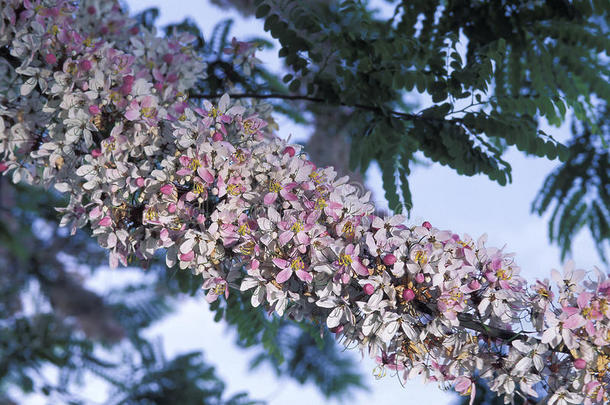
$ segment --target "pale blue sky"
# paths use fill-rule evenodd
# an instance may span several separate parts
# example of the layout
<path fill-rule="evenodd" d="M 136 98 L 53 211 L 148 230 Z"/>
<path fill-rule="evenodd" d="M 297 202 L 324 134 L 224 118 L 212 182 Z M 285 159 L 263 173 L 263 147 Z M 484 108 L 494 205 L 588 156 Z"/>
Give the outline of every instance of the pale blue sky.
<path fill-rule="evenodd" d="M 501 247 L 506 244 L 508 251 L 516 252 L 525 278 L 548 277 L 551 268 L 559 268 L 559 250 L 549 244 L 546 234 L 547 220 L 530 214 L 530 205 L 544 178 L 559 162 L 536 158 L 528 158 L 512 149 L 505 158 L 513 165 L 513 184 L 501 187 L 482 176 L 464 177 L 445 167 L 435 164 L 430 167 L 416 167 L 410 178 L 414 199 L 414 208 L 411 219 L 415 222 L 429 221 L 436 226 L 477 237 L 488 232 L 490 245 Z M 227 383 L 229 392 L 248 391 L 252 397 L 266 400 L 272 405 L 304 405 L 327 403 L 312 386 L 301 386 L 286 378 L 278 380 L 270 370 L 264 368 L 253 372 L 248 369 L 250 353 L 235 347 L 233 334 L 227 331 L 223 323 L 214 323 L 205 301 L 199 297 L 185 300 L 176 314 L 157 324 L 148 331 L 149 336 L 161 336 L 169 355 L 194 350 L 203 350 L 208 361 L 217 367 L 217 371 Z M 152 6 L 161 8 L 160 25 L 180 21 L 187 16 L 194 18 L 207 36 L 218 20 L 231 17 L 239 21 L 234 27 L 234 35 L 241 39 L 257 36 L 271 37 L 263 31 L 261 22 L 254 19 L 243 20 L 234 10 L 222 10 L 203 0 L 127 0 L 133 13 Z M 394 378 L 388 377 L 378 381 L 370 374 L 374 364 L 365 360 L 361 366 L 368 378 L 370 391 L 358 391 L 349 405 L 388 404 L 449 404 L 455 400 L 455 396 L 442 391 L 434 384 L 425 385 L 419 381 L 409 382 L 405 388 Z M 583 233 L 576 239 L 574 259 L 579 267 L 590 268 L 601 263 L 588 234 Z M 284 119 L 280 121 L 280 135 L 285 136 L 292 134 L 298 138 L 307 137 L 307 128 L 295 126 Z M 378 168 L 372 167 L 368 174 L 368 185 L 376 192 L 377 200 L 383 196 Z M 276 70 L 281 66 L 274 50 L 259 56 L 269 68 Z M 117 279 L 117 273 L 108 270 L 96 278 L 95 284 L 104 285 Z M 85 390 L 101 402 L 104 398 L 103 387 L 92 385 Z M 565 129 L 551 128 L 547 131 L 561 140 L 568 136 Z M 387 204 L 379 199 L 378 204 Z"/>

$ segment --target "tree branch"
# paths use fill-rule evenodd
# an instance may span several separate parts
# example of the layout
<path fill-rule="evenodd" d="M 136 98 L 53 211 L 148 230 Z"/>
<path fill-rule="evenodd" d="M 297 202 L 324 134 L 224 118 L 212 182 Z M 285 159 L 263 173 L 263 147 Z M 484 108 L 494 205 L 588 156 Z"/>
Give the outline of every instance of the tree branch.
<path fill-rule="evenodd" d="M 328 104 L 327 100 L 319 97 L 314 97 L 296 94 L 289 94 L 271 93 L 267 94 L 249 93 L 237 93 L 233 94 L 229 93 L 228 95 L 234 99 L 250 98 L 259 99 L 272 99 L 297 100 Z M 410 120 L 424 119 L 425 120 L 439 120 L 432 117 L 424 117 L 420 115 L 401 112 L 393 110 L 385 110 L 380 107 L 362 104 L 350 104 L 342 102 L 341 101 L 340 106 L 352 107 L 386 115 L 391 115 Z M 194 93 L 189 95 L 190 98 L 205 99 L 219 99 L 223 94 L 204 94 Z"/>

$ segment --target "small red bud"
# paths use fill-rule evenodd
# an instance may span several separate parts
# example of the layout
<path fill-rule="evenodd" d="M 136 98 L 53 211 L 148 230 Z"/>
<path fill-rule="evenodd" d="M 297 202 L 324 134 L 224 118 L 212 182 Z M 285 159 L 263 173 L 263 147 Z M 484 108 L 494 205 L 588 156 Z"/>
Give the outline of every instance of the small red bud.
<path fill-rule="evenodd" d="M 57 61 L 57 59 L 55 55 L 51 53 L 50 53 L 45 56 L 45 58 L 46 62 L 51 65 L 54 65 Z"/>
<path fill-rule="evenodd" d="M 383 263 L 387 266 L 393 265 L 397 260 L 397 258 L 392 254 L 387 254 L 383 259 Z"/>
<path fill-rule="evenodd" d="M 431 226 L 430 222 L 426 221 L 422 223 L 422 226 L 427 229 L 430 230 L 432 228 L 432 224 Z"/>
<path fill-rule="evenodd" d="M 294 156 L 296 152 L 294 148 L 290 146 L 287 146 L 283 151 L 284 154 L 288 153 L 290 157 L 292 157 Z"/>
<path fill-rule="evenodd" d="M 371 284 L 365 284 L 363 288 L 365 293 L 368 295 L 372 295 L 374 293 L 375 289 L 373 285 Z"/>
<path fill-rule="evenodd" d="M 408 302 L 412 301 L 415 297 L 415 294 L 413 290 L 411 289 L 405 289 L 402 294 L 403 299 Z"/>
<path fill-rule="evenodd" d="M 81 70 L 86 71 L 87 71 L 91 70 L 92 66 L 92 65 L 91 61 L 87 60 L 84 60 L 80 62 L 80 66 Z"/>

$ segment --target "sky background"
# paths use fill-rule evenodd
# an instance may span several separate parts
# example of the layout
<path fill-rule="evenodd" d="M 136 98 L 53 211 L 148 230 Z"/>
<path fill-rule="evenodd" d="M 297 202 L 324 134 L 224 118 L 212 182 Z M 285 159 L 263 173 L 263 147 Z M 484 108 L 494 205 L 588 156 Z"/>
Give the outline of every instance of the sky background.
<path fill-rule="evenodd" d="M 506 246 L 506 250 L 517 254 L 516 260 L 522 266 L 522 274 L 529 280 L 548 277 L 552 268 L 560 268 L 559 249 L 549 244 L 547 236 L 547 219 L 530 214 L 530 206 L 545 177 L 560 162 L 537 158 L 529 158 L 512 148 L 504 158 L 513 166 L 513 184 L 502 187 L 482 176 L 466 177 L 457 175 L 453 170 L 436 164 L 426 167 L 415 167 L 409 179 L 414 201 L 410 222 L 419 224 L 425 220 L 442 229 L 450 229 L 460 234 L 467 233 L 474 237 L 488 233 L 490 246 Z M 208 362 L 216 367 L 218 373 L 226 382 L 228 392 L 248 391 L 252 398 L 266 400 L 271 405 L 335 404 L 324 399 L 313 386 L 302 386 L 287 378 L 278 379 L 270 369 L 264 367 L 250 372 L 248 365 L 253 353 L 236 347 L 234 334 L 227 330 L 223 323 L 215 323 L 206 303 L 200 296 L 179 303 L 177 312 L 149 329 L 148 336 L 160 338 L 168 356 L 195 350 L 203 351 Z M 236 19 L 232 34 L 242 40 L 254 37 L 264 37 L 275 42 L 263 29 L 263 22 L 253 18 L 244 20 L 235 10 L 221 9 L 203 0 L 127 0 L 132 14 L 153 6 L 160 8 L 159 26 L 180 21 L 191 16 L 207 36 L 218 21 L 228 18 Z M 403 387 L 397 379 L 389 376 L 377 381 L 372 375 L 373 364 L 369 359 L 360 363 L 370 389 L 355 392 L 348 404 L 358 405 L 399 403 L 403 405 L 425 403 L 441 405 L 455 403 L 456 395 L 439 390 L 435 384 L 423 384 L 421 380 L 410 381 Z M 583 232 L 575 239 L 573 257 L 578 267 L 589 269 L 601 263 L 588 233 Z M 138 277 L 141 272 L 122 269 L 100 272 L 90 283 L 95 286 L 107 286 L 121 282 L 126 277 Z M 279 120 L 281 136 L 299 140 L 307 138 L 308 127 L 296 126 L 284 118 Z M 374 165 L 367 174 L 367 185 L 374 191 L 377 205 L 385 206 L 379 169 Z M 281 67 L 276 50 L 256 54 L 270 70 L 279 71 Z M 99 384 L 89 384 L 84 390 L 84 395 L 101 403 L 106 396 L 105 387 Z M 543 129 L 561 141 L 569 137 L 568 127 Z M 391 11 L 385 2 L 373 1 L 375 5 L 381 6 L 384 15 Z M 426 100 L 420 99 L 421 107 L 425 106 Z"/>

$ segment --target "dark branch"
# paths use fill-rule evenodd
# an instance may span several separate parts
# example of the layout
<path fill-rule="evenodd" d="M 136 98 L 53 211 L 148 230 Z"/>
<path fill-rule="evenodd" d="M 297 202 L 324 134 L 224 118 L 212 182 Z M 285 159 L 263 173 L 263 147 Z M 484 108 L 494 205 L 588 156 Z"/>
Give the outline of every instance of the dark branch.
<path fill-rule="evenodd" d="M 322 98 L 302 95 L 298 95 L 273 93 L 266 94 L 250 93 L 239 93 L 235 94 L 229 94 L 230 98 L 239 99 L 246 98 L 267 99 L 299 100 L 320 103 L 328 103 L 328 101 Z M 338 104 L 342 106 L 352 107 L 373 112 L 384 115 L 391 115 L 405 119 L 412 120 L 422 119 L 427 120 L 438 120 L 431 117 L 423 117 L 420 115 L 407 113 L 391 110 L 385 110 L 379 107 L 361 104 L 349 104 L 342 102 Z M 195 93 L 188 96 L 192 98 L 203 99 L 219 99 L 223 94 L 199 94 Z"/>
<path fill-rule="evenodd" d="M 461 327 L 478 332 L 482 335 L 488 338 L 497 339 L 501 340 L 508 344 L 515 340 L 521 340 L 525 341 L 531 337 L 521 332 L 516 332 L 502 329 L 487 325 L 479 321 L 475 320 L 472 314 L 465 313 L 461 313 L 457 315 Z M 439 316 L 438 312 L 421 301 L 416 300 L 412 301 L 416 309 L 430 316 Z M 570 354 L 569 350 L 563 345 L 558 348 L 550 348 L 551 350 L 556 352 Z"/>

